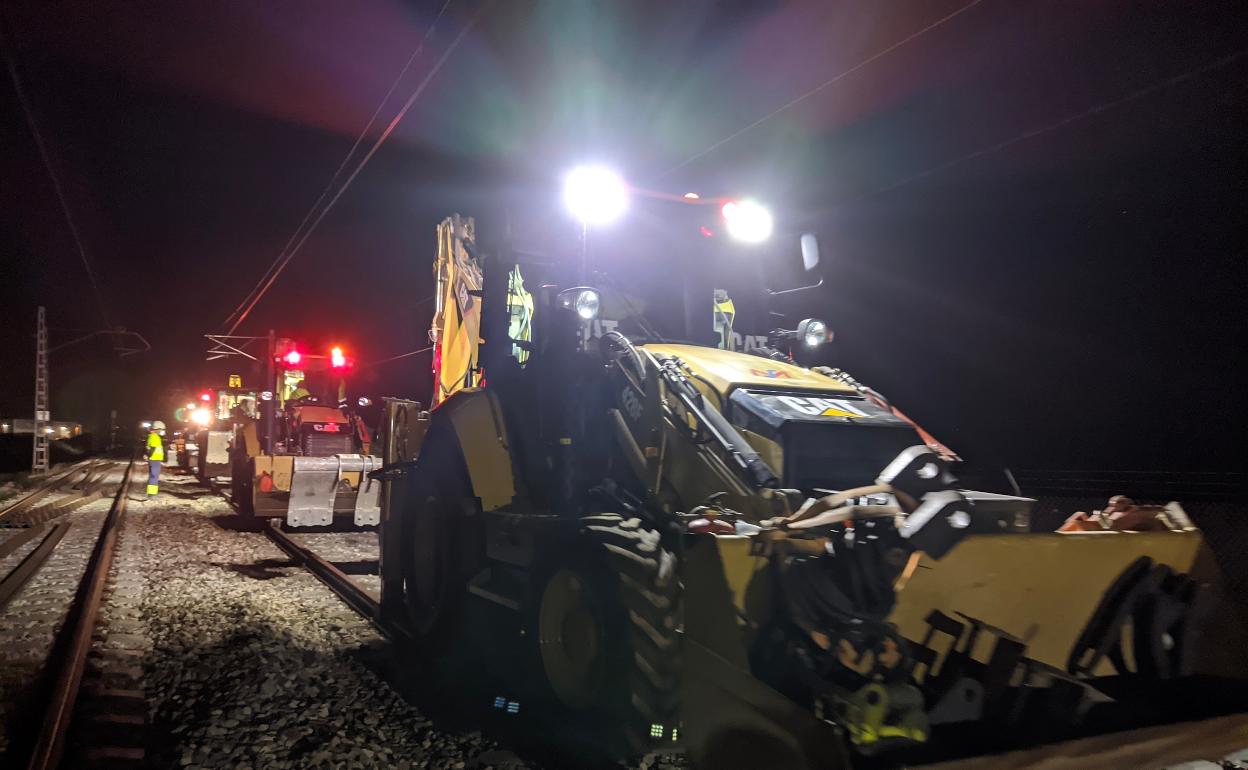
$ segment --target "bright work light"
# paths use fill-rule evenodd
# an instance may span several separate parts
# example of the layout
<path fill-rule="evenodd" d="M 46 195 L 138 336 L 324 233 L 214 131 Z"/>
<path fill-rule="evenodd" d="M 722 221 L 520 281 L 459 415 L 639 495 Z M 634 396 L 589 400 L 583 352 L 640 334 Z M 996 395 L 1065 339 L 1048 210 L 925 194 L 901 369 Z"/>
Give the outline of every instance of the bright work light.
<path fill-rule="evenodd" d="M 758 243 L 768 240 L 773 230 L 773 217 L 767 209 L 754 201 L 743 200 L 741 201 L 728 201 L 721 208 L 727 231 L 734 239 L 749 243 Z"/>
<path fill-rule="evenodd" d="M 628 187 L 621 177 L 611 170 L 601 166 L 578 166 L 568 173 L 564 181 L 563 197 L 565 204 L 571 213 L 585 225 L 605 225 L 619 219 L 628 208 Z"/>

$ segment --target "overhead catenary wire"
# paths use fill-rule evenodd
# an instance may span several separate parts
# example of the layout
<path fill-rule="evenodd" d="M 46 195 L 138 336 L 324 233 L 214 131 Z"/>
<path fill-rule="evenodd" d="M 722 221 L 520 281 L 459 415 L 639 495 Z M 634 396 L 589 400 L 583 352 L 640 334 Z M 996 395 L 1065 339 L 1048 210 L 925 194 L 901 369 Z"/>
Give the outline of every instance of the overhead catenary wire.
<path fill-rule="evenodd" d="M 978 158 L 998 152 L 1019 143 L 1065 127 L 1069 125 L 1114 109 L 1221 68 L 1228 66 L 1248 54 L 1248 49 L 1241 49 L 1208 64 L 1174 75 L 1131 92 L 1115 99 L 1097 104 L 1083 110 L 1025 131 L 1012 137 L 964 154 L 919 172 L 907 176 L 874 191 L 865 197 L 873 197 L 896 189 Z"/>
<path fill-rule="evenodd" d="M 421 81 L 399 111 L 334 195 L 328 200 L 289 252 L 279 261 L 269 277 L 261 282 L 261 287 L 226 333 L 231 335 L 244 321 L 317 227 L 392 133 L 456 49 L 465 36 L 475 25 L 484 11 L 492 4 L 492 0 L 486 0 L 461 29 L 431 69 Z"/>
<path fill-rule="evenodd" d="M 105 327 L 113 328 L 96 278 L 58 176 L 53 165 L 42 133 L 39 128 L 16 66 L 15 56 L 9 49 L 7 37 L 0 26 L 0 44 L 7 66 L 8 72 L 24 114 L 25 119 L 34 137 L 41 159 L 50 178 L 60 207 L 90 283 Z"/>
<path fill-rule="evenodd" d="M 375 124 L 381 112 L 413 64 L 423 52 L 426 44 L 431 38 L 438 24 L 454 0 L 446 0 L 430 23 L 424 34 L 370 117 L 319 196 L 307 212 L 280 252 L 257 283 L 225 320 L 224 324 L 230 323 L 241 313 L 248 303 L 281 262 L 313 215 L 326 199 L 345 168 Z"/>
<path fill-rule="evenodd" d="M 435 346 L 432 345 L 422 348 L 404 353 L 364 364 L 365 367 L 375 366 L 407 358 L 431 351 Z"/>
<path fill-rule="evenodd" d="M 658 175 L 655 179 L 661 179 L 731 142 L 739 137 L 871 64 L 943 25 L 980 4 L 984 0 L 972 0 L 962 6 L 828 79 L 754 121 L 705 148 Z"/>

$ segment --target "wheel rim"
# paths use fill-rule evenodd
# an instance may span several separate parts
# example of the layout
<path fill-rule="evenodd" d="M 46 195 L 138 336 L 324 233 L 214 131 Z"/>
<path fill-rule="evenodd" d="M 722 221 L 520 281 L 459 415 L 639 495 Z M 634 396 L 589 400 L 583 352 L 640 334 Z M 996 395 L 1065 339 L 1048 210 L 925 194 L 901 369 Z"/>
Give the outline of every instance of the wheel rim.
<path fill-rule="evenodd" d="M 562 570 L 550 578 L 544 590 L 539 612 L 538 643 L 547 680 L 557 697 L 566 705 L 573 708 L 584 708 L 593 702 L 602 674 L 604 632 L 592 593 L 581 576 L 569 570 Z"/>

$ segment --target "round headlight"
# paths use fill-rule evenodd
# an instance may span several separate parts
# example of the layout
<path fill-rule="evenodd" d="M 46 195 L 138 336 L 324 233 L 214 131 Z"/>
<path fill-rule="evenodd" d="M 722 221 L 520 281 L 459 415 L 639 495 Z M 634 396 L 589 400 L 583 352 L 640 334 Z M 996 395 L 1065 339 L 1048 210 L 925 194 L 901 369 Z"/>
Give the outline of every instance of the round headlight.
<path fill-rule="evenodd" d="M 600 300 L 599 295 L 595 290 L 587 289 L 579 292 L 576 296 L 574 302 L 574 308 L 578 316 L 584 320 L 592 320 L 597 317 L 600 305 Z"/>
<path fill-rule="evenodd" d="M 829 336 L 828 327 L 824 321 L 817 319 L 806 319 L 799 326 L 798 335 L 804 345 L 811 348 L 817 347 L 827 341 Z"/>

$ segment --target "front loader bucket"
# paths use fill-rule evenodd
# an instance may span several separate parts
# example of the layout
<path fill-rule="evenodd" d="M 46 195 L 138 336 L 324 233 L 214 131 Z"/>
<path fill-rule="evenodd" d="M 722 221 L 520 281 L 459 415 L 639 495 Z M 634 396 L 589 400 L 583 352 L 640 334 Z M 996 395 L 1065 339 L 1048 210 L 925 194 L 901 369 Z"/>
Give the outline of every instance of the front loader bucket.
<path fill-rule="evenodd" d="M 326 526 L 332 523 L 335 513 L 340 507 L 340 498 L 354 496 L 352 511 L 354 525 L 369 526 L 378 524 L 380 520 L 379 492 L 381 483 L 368 478 L 367 474 L 382 467 L 380 458 L 366 455 L 337 455 L 329 457 L 296 457 L 294 461 L 286 523 L 290 526 Z M 353 494 L 343 489 L 344 478 L 355 483 Z"/>
<path fill-rule="evenodd" d="M 1127 612 L 1132 608 L 1101 608 L 1105 598 L 1134 602 L 1149 586 L 1143 573 L 1130 584 L 1122 582 L 1134 572 L 1162 569 L 1180 575 L 1193 572 L 1203 543 L 1201 532 L 1193 529 L 1186 531 L 971 535 L 940 561 L 923 556 L 912 576 L 898 592 L 896 607 L 889 618 L 909 640 L 921 639 L 928 633 L 928 618 L 934 610 L 951 617 L 973 618 L 998 628 L 1025 642 L 1027 657 L 1058 669 L 1069 669 L 1072 652 L 1095 616 Z M 1098 675 L 1110 673 L 1109 661 L 1101 659 L 1095 670 L 1080 673 Z M 1112 633 L 1115 618 L 1105 617 L 1099 624 Z"/>
<path fill-rule="evenodd" d="M 251 509 L 255 516 L 262 518 L 284 518 L 290 527 L 327 526 L 336 518 L 351 517 L 355 526 L 374 526 L 380 523 L 380 499 L 381 483 L 368 478 L 369 473 L 382 467 L 381 458 L 369 455 L 344 455 L 325 457 L 308 457 L 284 455 L 262 455 L 252 458 L 252 477 L 250 487 Z"/>

